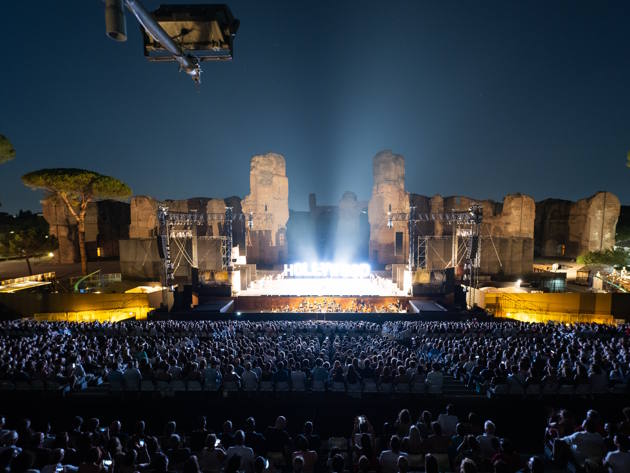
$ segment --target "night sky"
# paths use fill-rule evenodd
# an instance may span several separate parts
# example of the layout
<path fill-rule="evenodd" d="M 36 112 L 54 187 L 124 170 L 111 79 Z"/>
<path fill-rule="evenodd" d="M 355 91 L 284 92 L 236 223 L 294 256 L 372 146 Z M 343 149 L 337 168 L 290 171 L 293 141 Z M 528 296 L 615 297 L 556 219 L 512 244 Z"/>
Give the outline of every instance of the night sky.
<path fill-rule="evenodd" d="M 205 63 L 200 89 L 174 63 L 150 64 L 143 58 L 140 33 L 134 19 L 127 14 L 129 41 L 119 44 L 105 37 L 102 0 L 3 1 L 0 13 L 0 132 L 10 138 L 18 152 L 15 160 L 0 167 L 0 211 L 39 210 L 41 193 L 24 188 L 19 177 L 41 167 L 82 167 L 118 177 L 130 185 L 135 193 L 167 198 L 246 196 L 250 156 L 274 150 L 286 157 L 291 209 L 306 209 L 309 192 L 316 192 L 321 203 L 336 203 L 347 189 L 368 200 L 372 184 L 372 156 L 386 148 L 406 157 L 407 190 L 422 194 L 463 195 L 500 200 L 507 193 L 524 192 L 538 200 L 549 197 L 577 199 L 605 189 L 617 194 L 623 203 L 630 204 L 630 170 L 624 166 L 630 145 L 630 2 L 508 2 L 342 1 L 296 1 L 232 0 L 227 3 L 242 23 L 235 42 L 235 60 L 230 63 Z M 147 7 L 156 8 L 160 2 L 146 0 Z"/>

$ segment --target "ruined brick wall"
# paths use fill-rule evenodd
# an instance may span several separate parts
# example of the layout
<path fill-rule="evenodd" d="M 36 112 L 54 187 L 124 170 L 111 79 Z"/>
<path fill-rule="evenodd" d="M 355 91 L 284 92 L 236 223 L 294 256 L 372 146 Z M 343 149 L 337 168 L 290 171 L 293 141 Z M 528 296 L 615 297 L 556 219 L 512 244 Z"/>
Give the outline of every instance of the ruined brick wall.
<path fill-rule="evenodd" d="M 252 156 L 250 163 L 250 193 L 241 202 L 243 212 L 246 217 L 250 212 L 253 217 L 253 228 L 249 232 L 249 238 L 247 244 L 247 256 L 248 262 L 264 266 L 272 266 L 283 263 L 287 257 L 286 225 L 289 217 L 288 196 L 288 179 L 286 175 L 286 166 L 284 157 L 279 154 L 270 153 L 263 155 Z"/>
<path fill-rule="evenodd" d="M 620 201 L 614 194 L 607 192 L 599 192 L 592 196 L 575 202 L 556 199 L 547 199 L 536 203 L 536 254 L 543 257 L 563 257 L 575 258 L 590 251 L 600 251 L 612 248 L 615 243 L 615 234 L 617 222 L 620 214 Z"/>
<path fill-rule="evenodd" d="M 99 258 L 117 258 L 119 254 L 119 240 L 128 237 L 130 222 L 130 207 L 127 203 L 114 200 L 102 200 L 88 203 L 85 219 L 85 238 L 86 252 L 88 260 L 95 260 Z M 80 262 L 80 256 L 78 242 L 78 231 L 76 221 L 62 201 L 56 197 L 52 196 L 42 200 L 43 215 L 49 225 L 50 234 L 55 236 L 59 243 L 58 262 L 67 264 Z"/>
<path fill-rule="evenodd" d="M 453 211 L 465 211 L 474 203 L 481 204 L 483 213 L 483 222 L 480 229 L 479 249 L 480 253 L 480 273 L 491 274 L 500 273 L 518 275 L 531 271 L 533 262 L 533 247 L 535 203 L 531 197 L 520 194 L 512 194 L 505 197 L 501 204 L 490 200 L 479 200 L 464 196 L 454 196 L 442 197 L 438 195 L 431 197 L 411 194 L 410 200 L 417 213 L 446 214 Z M 427 237 L 426 259 L 428 269 L 443 269 L 451 262 L 453 225 L 439 220 L 428 222 L 418 222 L 415 232 L 419 237 Z"/>
<path fill-rule="evenodd" d="M 370 227 L 369 254 L 370 260 L 377 265 L 384 265 L 394 263 L 403 263 L 407 261 L 409 248 L 407 223 L 403 221 L 392 221 L 392 228 L 388 228 L 388 212 L 397 213 L 409 213 L 409 195 L 405 190 L 405 179 L 404 160 L 403 156 L 395 154 L 389 149 L 378 153 L 373 159 L 373 185 L 372 194 L 368 206 L 368 219 Z"/>
<path fill-rule="evenodd" d="M 80 261 L 76 220 L 69 212 L 65 204 L 58 197 L 51 196 L 41 201 L 43 214 L 44 219 L 49 223 L 49 233 L 57 239 L 59 247 L 58 252 L 58 262 L 66 264 L 73 263 Z"/>

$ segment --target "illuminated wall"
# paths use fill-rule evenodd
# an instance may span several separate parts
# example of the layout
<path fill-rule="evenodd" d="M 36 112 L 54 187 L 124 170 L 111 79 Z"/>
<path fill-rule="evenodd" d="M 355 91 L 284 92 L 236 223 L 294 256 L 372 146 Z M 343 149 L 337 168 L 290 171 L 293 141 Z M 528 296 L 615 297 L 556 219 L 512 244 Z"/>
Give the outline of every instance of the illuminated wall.
<path fill-rule="evenodd" d="M 476 301 L 479 306 L 484 308 L 490 313 L 497 317 L 502 317 L 529 322 L 545 322 L 550 321 L 568 323 L 584 322 L 607 323 L 614 323 L 615 318 L 612 314 L 612 294 L 576 293 L 502 293 L 498 292 L 488 293 L 477 291 Z"/>

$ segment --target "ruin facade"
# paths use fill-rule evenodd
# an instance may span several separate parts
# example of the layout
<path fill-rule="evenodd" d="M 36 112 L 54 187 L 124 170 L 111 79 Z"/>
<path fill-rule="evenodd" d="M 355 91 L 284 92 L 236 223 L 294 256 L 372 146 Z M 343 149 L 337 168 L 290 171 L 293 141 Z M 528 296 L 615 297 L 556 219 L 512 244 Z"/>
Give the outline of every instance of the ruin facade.
<path fill-rule="evenodd" d="M 264 266 L 273 266 L 286 260 L 288 255 L 286 232 L 286 227 L 289 216 L 288 195 L 289 191 L 285 160 L 282 155 L 274 153 L 252 156 L 250 163 L 250 192 L 242 201 L 242 209 L 245 216 L 252 219 L 253 225 L 249 232 L 247 243 L 247 257 L 249 262 Z"/>
<path fill-rule="evenodd" d="M 207 224 L 194 227 L 195 238 L 188 237 L 178 242 L 198 257 L 193 263 L 202 271 L 222 270 L 221 241 L 226 233 L 224 219 L 226 207 L 233 208 L 232 243 L 248 261 L 261 267 L 277 267 L 290 260 L 369 261 L 376 267 L 408 264 L 410 229 L 407 217 L 412 209 L 415 214 L 445 215 L 453 211 L 466 211 L 474 203 L 481 205 L 483 214 L 479 238 L 480 272 L 486 274 L 520 275 L 532 271 L 533 256 L 574 258 L 584 253 L 612 248 L 615 242 L 615 229 L 620 210 L 619 200 L 612 193 L 602 192 L 576 202 L 548 199 L 537 203 L 525 194 L 509 194 L 500 202 L 473 199 L 465 196 L 426 196 L 409 192 L 405 187 L 404 157 L 386 149 L 373 157 L 373 188 L 369 202 L 360 201 L 353 192 L 345 192 L 337 205 L 318 205 L 315 195 L 309 196 L 309 212 L 288 211 L 288 181 L 284 156 L 274 153 L 252 156 L 250 163 L 250 192 L 245 198 L 233 197 L 222 199 L 204 197 L 164 201 L 170 212 L 194 212 L 206 215 Z M 157 238 L 159 232 L 157 216 L 159 202 L 150 196 L 134 196 L 128 204 L 115 201 L 94 202 L 89 205 L 86 220 L 86 243 L 89 259 L 120 257 L 122 272 L 126 278 L 159 280 L 164 269 Z M 412 227 L 415 249 L 414 264 L 421 269 L 441 270 L 454 265 L 453 249 L 459 247 L 465 236 L 454 237 L 452 223 L 440 218 L 417 221 Z M 53 197 L 42 201 L 44 216 L 50 226 L 50 233 L 58 238 L 60 263 L 70 263 L 79 261 L 76 225 L 63 203 Z M 177 263 L 176 277 L 186 278 L 191 276 L 191 263 L 180 259 Z M 460 257 L 455 266 L 455 272 L 462 262 Z M 422 262 L 418 251 L 421 246 L 423 250 Z"/>
<path fill-rule="evenodd" d="M 130 209 L 127 203 L 114 200 L 103 200 L 88 203 L 85 219 L 85 239 L 86 255 L 89 260 L 106 259 L 114 259 L 119 257 L 119 240 L 128 238 L 130 225 Z M 65 203 L 55 196 L 51 196 L 42 201 L 42 208 L 43 216 L 49 225 L 49 233 L 57 239 L 59 247 L 57 254 L 58 262 L 66 264 L 80 262 L 77 224 L 75 219 L 70 213 Z"/>
<path fill-rule="evenodd" d="M 565 200 L 553 199 L 547 199 L 536 203 L 535 234 L 535 251 L 537 256 L 554 258 L 559 257 L 574 258 L 592 251 L 600 251 L 611 249 L 615 244 L 616 225 L 620 215 L 621 206 L 619 200 L 615 195 L 608 192 L 599 192 L 590 197 L 573 202 Z"/>
<path fill-rule="evenodd" d="M 370 260 L 377 264 L 406 263 L 408 256 L 409 241 L 408 222 L 400 220 L 389 221 L 389 214 L 404 213 L 409 213 L 409 195 L 405 189 L 405 172 L 403 156 L 395 154 L 389 149 L 378 153 L 373 159 L 373 186 L 372 193 L 368 206 L 368 217 L 370 228 L 369 251 Z"/>
<path fill-rule="evenodd" d="M 412 194 L 410 200 L 417 213 L 443 215 L 453 211 L 466 211 L 475 203 L 481 205 L 483 218 L 479 231 L 480 272 L 484 274 L 495 274 L 502 273 L 512 275 L 524 274 L 531 271 L 533 262 L 533 247 L 535 202 L 531 197 L 520 194 L 507 195 L 501 204 L 490 200 L 478 200 L 462 196 L 443 197 L 438 195 L 431 197 Z M 454 226 L 439 219 L 426 222 L 418 222 L 415 226 L 416 246 L 420 246 L 420 240 L 424 240 L 426 259 L 424 269 L 443 269 L 452 264 Z M 458 247 L 464 245 L 463 237 L 459 236 Z M 458 260 L 458 266 L 463 262 Z"/>

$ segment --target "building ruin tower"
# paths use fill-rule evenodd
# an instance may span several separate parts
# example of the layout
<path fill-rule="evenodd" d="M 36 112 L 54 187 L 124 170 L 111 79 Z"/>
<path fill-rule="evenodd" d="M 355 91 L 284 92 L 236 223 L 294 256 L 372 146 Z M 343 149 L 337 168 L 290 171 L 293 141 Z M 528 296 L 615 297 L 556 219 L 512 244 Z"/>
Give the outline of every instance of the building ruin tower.
<path fill-rule="evenodd" d="M 409 249 L 407 221 L 394 218 L 388 226 L 388 213 L 409 213 L 409 195 L 405 190 L 405 179 L 404 160 L 403 156 L 395 154 L 390 150 L 385 150 L 376 154 L 373 160 L 373 188 L 368 207 L 368 218 L 370 227 L 369 258 L 373 264 L 380 265 L 395 263 L 407 263 Z"/>
<path fill-rule="evenodd" d="M 286 175 L 286 166 L 284 157 L 280 154 L 268 153 L 268 154 L 252 156 L 250 163 L 250 193 L 242 201 L 242 210 L 247 221 L 251 218 L 252 227 L 248 230 L 247 245 L 247 261 L 261 266 L 269 267 L 283 263 L 287 258 L 286 225 L 289 217 L 288 198 L 288 179 Z"/>

